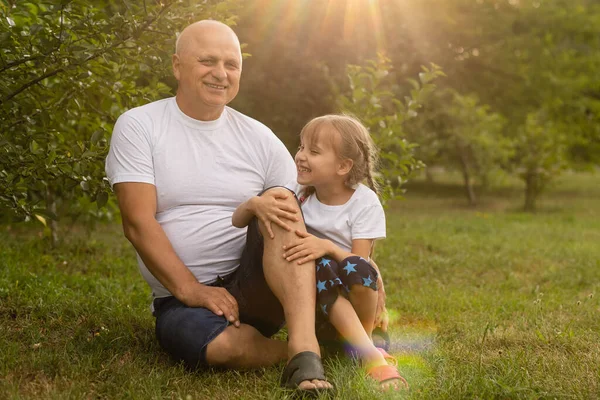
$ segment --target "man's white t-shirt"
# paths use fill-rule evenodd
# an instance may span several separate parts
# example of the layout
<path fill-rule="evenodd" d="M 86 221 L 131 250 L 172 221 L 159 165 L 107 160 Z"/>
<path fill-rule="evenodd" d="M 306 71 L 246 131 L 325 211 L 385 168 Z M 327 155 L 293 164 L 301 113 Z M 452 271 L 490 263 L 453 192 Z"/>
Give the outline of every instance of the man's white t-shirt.
<path fill-rule="evenodd" d="M 290 153 L 270 129 L 257 121 L 227 107 L 217 120 L 205 122 L 190 118 L 181 111 L 173 97 L 132 109 L 120 116 L 114 127 L 110 149 L 106 162 L 106 172 L 111 186 L 123 182 L 141 182 L 155 185 L 157 194 L 157 220 L 165 232 L 178 256 L 201 283 L 210 283 L 238 268 L 246 238 L 246 231 L 232 226 L 231 217 L 238 205 L 267 188 L 287 183 L 296 176 L 296 168 Z M 156 298 L 171 295 L 148 270 L 138 254 L 138 263 L 142 274 L 151 287 Z"/>
<path fill-rule="evenodd" d="M 339 247 L 349 252 L 352 248 L 352 239 L 377 239 L 386 237 L 386 222 L 383 208 L 376 193 L 368 187 L 362 184 L 358 184 L 351 198 L 344 205 L 327 205 L 320 202 L 314 193 L 307 197 L 303 202 L 301 206 L 306 226 L 309 233 L 321 238 L 330 240 Z M 285 186 L 295 192 L 298 198 L 302 198 L 304 187 L 294 181 L 289 183 Z"/>

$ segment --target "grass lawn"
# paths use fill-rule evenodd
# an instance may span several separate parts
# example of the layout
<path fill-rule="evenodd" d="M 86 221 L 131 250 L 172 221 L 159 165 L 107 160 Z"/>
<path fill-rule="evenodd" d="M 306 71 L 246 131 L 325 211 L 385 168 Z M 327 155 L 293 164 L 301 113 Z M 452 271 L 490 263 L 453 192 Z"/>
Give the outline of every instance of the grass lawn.
<path fill-rule="evenodd" d="M 391 317 L 392 353 L 398 357 L 400 369 L 411 385 L 411 390 L 398 394 L 380 394 L 351 362 L 335 358 L 326 359 L 326 368 L 340 399 L 383 398 L 448 399 L 576 398 L 587 399 L 600 398 L 600 175 L 568 174 L 562 177 L 540 202 L 540 211 L 534 215 L 519 212 L 522 196 L 518 186 L 505 186 L 485 195 L 479 208 L 467 208 L 460 187 L 448 182 L 431 186 L 419 181 L 410 185 L 406 200 L 393 204 L 388 214 L 388 239 L 378 244 L 377 259 L 385 278 Z M 101 227 L 90 234 L 71 235 L 64 247 L 52 251 L 38 237 L 38 227 L 0 226 L 0 398 L 73 399 L 88 398 L 191 399 L 284 398 L 286 394 L 277 388 L 282 366 L 256 371 L 212 371 L 191 374 L 169 360 L 160 350 L 154 338 L 153 319 L 149 310 L 150 292 L 137 270 L 133 249 L 121 234 L 120 226 L 114 224 Z"/>

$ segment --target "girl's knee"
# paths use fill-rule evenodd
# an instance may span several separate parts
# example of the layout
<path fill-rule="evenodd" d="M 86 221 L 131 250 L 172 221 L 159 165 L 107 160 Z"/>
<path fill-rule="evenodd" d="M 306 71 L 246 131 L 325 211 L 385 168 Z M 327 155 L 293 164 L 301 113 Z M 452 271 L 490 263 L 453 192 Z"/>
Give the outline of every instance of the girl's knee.
<path fill-rule="evenodd" d="M 377 271 L 368 261 L 361 257 L 353 256 L 345 259 L 341 264 L 341 277 L 345 287 L 349 291 L 356 287 L 363 287 L 372 290 L 377 290 L 377 283 L 378 275 Z"/>
<path fill-rule="evenodd" d="M 359 256 L 350 256 L 343 260 L 340 264 L 342 268 L 346 268 L 349 272 L 355 270 L 358 272 L 362 271 L 362 274 L 370 274 L 368 275 L 375 274 L 377 277 L 377 271 L 371 264 L 371 263 L 364 258 Z"/>
<path fill-rule="evenodd" d="M 377 291 L 370 286 L 367 286 L 359 284 L 355 284 L 349 287 L 349 291 L 350 295 L 354 298 L 363 298 L 368 299 L 373 298 L 377 298 Z"/>

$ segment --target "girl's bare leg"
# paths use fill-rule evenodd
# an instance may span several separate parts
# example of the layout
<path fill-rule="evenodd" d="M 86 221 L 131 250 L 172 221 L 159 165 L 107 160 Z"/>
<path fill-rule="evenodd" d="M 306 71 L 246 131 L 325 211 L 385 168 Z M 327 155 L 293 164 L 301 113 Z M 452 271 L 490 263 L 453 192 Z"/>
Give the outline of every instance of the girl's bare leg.
<path fill-rule="evenodd" d="M 367 334 L 351 303 L 344 297 L 340 295 L 330 308 L 328 316 L 331 323 L 343 337 L 346 340 L 355 348 L 359 351 L 363 364 L 369 369 L 380 366 L 387 365 L 385 358 L 374 346 L 371 339 Z M 380 384 L 383 390 L 387 390 L 391 388 L 398 390 L 402 382 L 405 382 L 403 378 L 387 380 Z"/>
<path fill-rule="evenodd" d="M 349 297 L 351 305 L 354 309 L 356 314 L 360 321 L 364 330 L 370 339 L 374 327 L 376 311 L 377 307 L 378 295 L 377 291 L 372 290 L 371 288 L 359 285 L 354 285 L 350 288 Z"/>
<path fill-rule="evenodd" d="M 352 304 L 344 297 L 340 295 L 330 308 L 328 315 L 330 321 L 344 339 L 350 343 L 359 353 L 364 364 L 372 366 L 385 365 L 387 364 L 382 354 L 374 346 L 371 339 L 367 334 Z"/>

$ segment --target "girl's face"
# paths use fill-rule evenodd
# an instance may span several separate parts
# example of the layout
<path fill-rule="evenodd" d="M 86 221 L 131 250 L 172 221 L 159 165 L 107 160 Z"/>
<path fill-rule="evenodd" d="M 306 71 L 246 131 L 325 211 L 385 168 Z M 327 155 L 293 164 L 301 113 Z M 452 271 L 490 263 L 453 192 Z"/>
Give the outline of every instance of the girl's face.
<path fill-rule="evenodd" d="M 299 149 L 295 156 L 295 160 L 298 174 L 297 181 L 301 185 L 317 187 L 323 185 L 328 185 L 339 181 L 343 183 L 343 177 L 339 174 L 341 161 L 336 152 L 335 147 L 340 139 L 339 134 L 333 127 L 328 124 L 324 124 L 318 127 L 316 131 L 303 135 Z"/>

